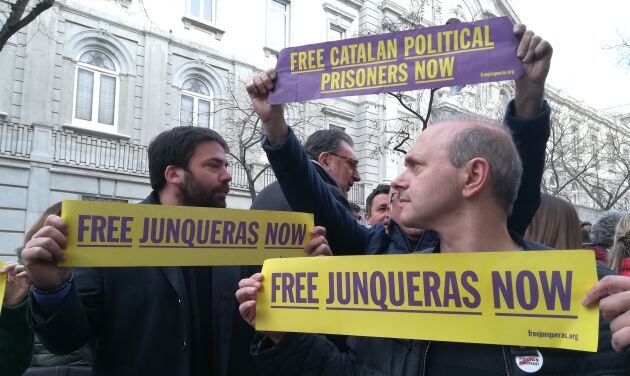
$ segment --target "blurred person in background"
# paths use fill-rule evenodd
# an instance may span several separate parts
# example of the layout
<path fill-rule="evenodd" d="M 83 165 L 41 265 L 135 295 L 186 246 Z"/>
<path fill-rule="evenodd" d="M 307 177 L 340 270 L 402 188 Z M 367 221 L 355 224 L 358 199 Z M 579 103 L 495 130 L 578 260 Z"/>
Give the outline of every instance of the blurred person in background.
<path fill-rule="evenodd" d="M 582 243 L 590 243 L 591 241 L 591 232 L 592 226 L 591 222 L 581 222 L 581 226 L 580 227 L 581 229 Z"/>
<path fill-rule="evenodd" d="M 584 245 L 584 248 L 593 250 L 595 253 L 597 261 L 603 265 L 610 266 L 610 258 L 609 251 L 613 244 L 615 232 L 617 224 L 624 215 L 625 213 L 618 211 L 612 210 L 603 213 L 601 217 L 596 221 L 592 227 L 591 234 L 591 242 Z"/>
<path fill-rule="evenodd" d="M 546 194 L 542 194 L 541 199 L 541 203 L 531 223 L 527 229 L 524 238 L 527 240 L 535 241 L 556 249 L 582 249 L 582 240 L 579 228 L 580 222 L 575 208 L 568 202 L 560 198 Z"/>
<path fill-rule="evenodd" d="M 613 245 L 611 249 L 611 269 L 620 275 L 626 276 L 630 276 L 630 214 L 625 214 L 619 221 L 616 228 Z"/>

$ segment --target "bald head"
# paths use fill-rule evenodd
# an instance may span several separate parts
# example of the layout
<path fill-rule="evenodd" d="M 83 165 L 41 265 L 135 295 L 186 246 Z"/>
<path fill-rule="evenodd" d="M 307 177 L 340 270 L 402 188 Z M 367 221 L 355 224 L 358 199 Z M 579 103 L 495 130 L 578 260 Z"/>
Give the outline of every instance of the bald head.
<path fill-rule="evenodd" d="M 465 209 L 474 215 L 495 213 L 506 218 L 510 212 L 519 187 L 522 169 L 518 154 L 509 134 L 500 126 L 489 122 L 476 120 L 447 121 L 434 124 L 421 133 L 405 158 L 406 169 L 392 182 L 394 188 L 399 191 L 400 217 L 401 223 L 411 228 L 425 228 L 439 231 L 440 226 L 448 226 Z"/>
<path fill-rule="evenodd" d="M 458 168 L 474 158 L 484 158 L 490 166 L 490 182 L 497 200 L 509 215 L 510 214 L 519 188 L 522 172 L 522 165 L 515 146 L 511 137 L 503 126 L 489 121 L 475 119 L 473 120 L 461 120 L 438 123 L 432 127 L 441 127 L 450 134 L 448 150 L 449 159 L 454 167 Z"/>

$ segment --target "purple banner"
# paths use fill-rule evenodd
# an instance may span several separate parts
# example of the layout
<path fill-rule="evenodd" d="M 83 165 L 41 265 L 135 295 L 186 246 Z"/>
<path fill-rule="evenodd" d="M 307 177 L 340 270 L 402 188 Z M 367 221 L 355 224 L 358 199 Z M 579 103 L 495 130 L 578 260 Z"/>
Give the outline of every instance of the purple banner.
<path fill-rule="evenodd" d="M 276 70 L 278 78 L 269 99 L 272 104 L 345 96 L 394 92 L 504 80 L 518 78 L 522 73 L 522 64 L 515 54 L 518 42 L 512 31 L 513 25 L 507 17 L 499 17 L 475 22 L 454 24 L 378 35 L 368 36 L 283 49 L 279 55 Z"/>

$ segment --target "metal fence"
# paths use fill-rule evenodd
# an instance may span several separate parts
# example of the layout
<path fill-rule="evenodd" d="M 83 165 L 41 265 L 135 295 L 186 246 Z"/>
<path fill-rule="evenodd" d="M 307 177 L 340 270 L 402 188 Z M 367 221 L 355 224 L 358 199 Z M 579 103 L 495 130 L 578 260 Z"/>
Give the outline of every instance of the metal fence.
<path fill-rule="evenodd" d="M 15 157 L 20 157 L 29 158 L 31 154 L 33 131 L 33 126 L 21 124 L 11 123 L 5 121 L 0 123 L 0 154 L 5 155 L 9 155 Z"/>
<path fill-rule="evenodd" d="M 348 193 L 348 200 L 355 203 L 359 205 L 364 205 L 365 203 L 365 186 L 362 184 L 354 184 Z"/>
<path fill-rule="evenodd" d="M 79 166 L 116 172 L 121 172 L 148 175 L 148 165 L 147 146 L 133 143 L 128 141 L 112 139 L 93 135 L 79 134 L 71 131 L 59 130 L 52 130 L 52 141 L 54 145 L 53 162 L 60 164 Z M 3 122 L 0 126 L 0 154 L 29 158 L 31 153 L 33 134 L 33 126 Z M 232 177 L 231 188 L 248 189 L 248 183 L 246 174 L 242 165 L 235 161 L 231 161 L 229 168 Z M 365 185 L 355 183 L 349 192 L 348 200 L 363 206 L 365 199 Z M 267 168 L 263 174 L 257 180 L 255 190 L 259 191 L 276 180 L 272 168 Z"/>
<path fill-rule="evenodd" d="M 127 141 L 110 139 L 96 136 L 79 134 L 73 132 L 54 130 L 53 133 L 54 151 L 53 160 L 58 163 L 104 169 L 109 171 L 122 172 L 141 174 L 148 174 L 147 151 L 147 147 L 142 145 L 132 143 Z"/>
<path fill-rule="evenodd" d="M 231 186 L 237 188 L 248 189 L 249 185 L 244 167 L 237 161 L 231 160 L 228 168 L 232 176 Z M 271 168 L 267 168 L 263 173 L 256 181 L 255 185 L 257 190 L 260 190 L 272 183 L 276 180 L 275 176 Z M 259 171 L 258 169 L 255 173 L 257 174 Z"/>

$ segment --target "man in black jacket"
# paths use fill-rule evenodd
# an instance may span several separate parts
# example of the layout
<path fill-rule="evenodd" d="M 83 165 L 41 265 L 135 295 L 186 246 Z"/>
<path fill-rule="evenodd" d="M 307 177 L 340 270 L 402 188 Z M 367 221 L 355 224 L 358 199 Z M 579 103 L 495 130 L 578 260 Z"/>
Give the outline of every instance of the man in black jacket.
<path fill-rule="evenodd" d="M 243 347 L 251 338 L 251 332 L 234 320 L 236 310 L 229 300 L 232 287 L 242 273 L 240 267 L 77 268 L 72 270 L 56 267 L 56 261 L 62 260 L 67 226 L 60 217 L 50 216 L 44 227 L 27 243 L 22 253 L 22 259 L 32 279 L 29 314 L 32 325 L 45 346 L 55 353 L 66 353 L 76 349 L 91 340 L 96 340 L 93 374 L 148 375 L 228 375 L 238 371 L 253 372 L 253 364 Z M 158 135 L 149 146 L 149 170 L 153 191 L 142 204 L 224 207 L 231 177 L 227 169 L 226 144 L 222 137 L 212 130 L 192 127 L 178 127 Z"/>
<path fill-rule="evenodd" d="M 230 375 L 255 374 L 254 364 L 248 349 L 254 332 L 238 318 L 238 310 L 233 298 L 234 287 L 243 274 L 251 275 L 248 267 L 158 267 L 126 268 L 76 268 L 72 270 L 57 267 L 57 262 L 63 260 L 63 249 L 66 243 L 67 225 L 59 216 L 50 216 L 42 229 L 35 234 L 22 251 L 22 259 L 31 277 L 32 283 L 29 302 L 29 319 L 37 334 L 48 349 L 55 353 L 67 353 L 93 340 L 95 347 L 93 375 Z M 231 177 L 227 169 L 226 143 L 219 134 L 209 129 L 197 127 L 176 127 L 157 136 L 151 143 L 148 150 L 150 177 L 153 192 L 142 203 L 157 205 L 175 205 L 225 208 Z M 319 242 L 311 241 L 314 253 L 330 252 L 319 238 Z"/>
<path fill-rule="evenodd" d="M 348 192 L 355 183 L 361 180 L 358 170 L 358 160 L 353 149 L 354 145 L 352 138 L 343 131 L 335 129 L 319 130 L 308 137 L 304 145 L 304 149 L 308 156 L 315 170 L 339 203 L 350 211 L 350 206 L 347 198 Z M 292 207 L 286 199 L 280 184 L 276 181 L 262 190 L 254 200 L 250 208 L 256 210 L 269 210 L 292 211 Z"/>
<path fill-rule="evenodd" d="M 507 217 L 511 210 L 520 178 L 521 166 L 508 135 L 500 129 L 479 121 L 446 123 L 423 133 L 407 158 L 408 170 L 393 182 L 401 194 L 399 220 L 405 227 L 430 229 L 425 234 L 439 235 L 439 239 L 425 242 L 424 252 L 485 251 L 535 247 L 507 230 Z M 264 373 L 284 375 L 316 374 L 331 375 L 411 375 L 425 374 L 519 374 L 523 373 L 514 361 L 516 356 L 533 353 L 535 349 L 521 349 L 509 347 L 354 337 L 350 337 L 348 354 L 341 353 L 322 336 L 290 334 L 285 336 L 273 335 L 265 339 L 258 337 L 252 348 Z M 274 84 L 262 76 L 249 87 L 250 95 L 260 111 L 270 117 L 260 116 L 266 124 L 277 124 L 267 128 L 270 145 L 265 145 L 271 162 L 275 151 L 286 159 L 290 152 L 294 161 L 286 170 L 273 166 L 290 203 L 300 204 L 299 193 L 289 186 L 301 187 L 302 206 L 315 205 L 316 222 L 330 226 L 328 234 L 334 251 L 340 243 L 352 246 L 352 239 L 361 239 L 348 228 L 334 225 L 350 222 L 337 220 L 344 212 L 335 209 L 334 200 L 304 162 L 298 146 L 286 126 L 276 126 L 284 121 L 273 117 L 273 111 L 264 100 L 266 91 Z M 542 350 L 545 361 L 541 374 L 625 374 L 629 371 L 627 354 L 617 355 L 611 349 L 611 331 L 602 319 L 600 327 L 600 352 L 588 355 L 563 350 Z M 550 45 L 518 25 L 514 32 L 522 38 L 518 53 L 525 65 L 525 75 L 517 84 L 517 99 L 511 106 L 534 117 L 544 108 L 542 96 L 551 55 Z M 354 240 L 355 247 L 363 246 L 366 253 L 409 253 L 409 246 L 380 235 L 358 242 Z M 244 318 L 250 323 L 253 319 L 258 275 L 241 282 L 238 296 Z M 483 140 L 475 144 L 470 155 L 452 157 L 454 150 L 466 149 L 468 139 Z M 486 156 L 484 148 L 497 143 L 504 152 L 499 156 Z M 524 158 L 523 164 L 542 162 L 544 152 L 531 159 Z M 600 277 L 611 271 L 599 269 Z M 523 228 L 523 222 L 514 227 Z M 530 93 L 539 95 L 521 96 Z M 338 236 L 330 234 L 339 231 Z"/>
<path fill-rule="evenodd" d="M 447 121 L 430 127 L 420 135 L 405 159 L 406 168 L 392 183 L 398 192 L 401 208 L 400 221 L 408 227 L 429 229 L 439 234 L 439 242 L 431 252 L 450 253 L 540 249 L 540 245 L 523 241 L 521 237 L 508 231 L 507 214 L 511 211 L 522 171 L 515 148 L 508 134 L 500 126 L 476 120 Z M 541 366 L 536 372 L 541 375 L 620 375 L 630 373 L 630 352 L 617 353 L 612 348 L 611 331 L 606 322 L 600 318 L 600 340 L 597 354 L 565 350 L 447 342 L 413 341 L 382 338 L 348 337 L 349 353 L 342 353 L 322 336 L 290 333 L 268 333 L 266 337 L 258 334 L 252 346 L 260 371 L 265 375 L 468 375 L 476 376 L 523 375 L 532 371 L 521 367 L 519 360 L 524 356 L 536 356 Z M 240 282 L 237 294 L 242 315 L 249 323 L 255 322 L 255 300 L 261 278 L 258 274 Z M 611 274 L 610 270 L 598 267 L 599 278 Z M 623 293 L 616 297 L 623 301 Z"/>
<path fill-rule="evenodd" d="M 388 225 L 378 224 L 370 229 L 360 226 L 348 212 L 344 203 L 331 188 L 331 183 L 324 178 L 314 163 L 309 162 L 313 153 L 305 153 L 296 137 L 285 122 L 282 106 L 270 106 L 267 101 L 267 93 L 273 86 L 274 73 L 262 73 L 247 87 L 253 106 L 263 122 L 267 136 L 263 145 L 283 193 L 283 200 L 287 200 L 290 207 L 296 211 L 314 213 L 316 224 L 326 227 L 331 248 L 336 255 L 387 253 L 406 253 L 420 250 L 432 246 L 436 238 L 434 233 L 426 232 L 420 238 L 421 230 L 403 226 L 398 219 L 399 210 L 394 200 Z M 515 98 L 508 106 L 504 120 L 513 137 L 523 164 L 524 170 L 514 208 L 508 219 L 508 227 L 521 236 L 533 218 L 540 201 L 540 185 L 543 173 L 545 148 L 549 133 L 550 110 L 544 99 L 544 85 L 551 59 L 551 47 L 547 44 L 541 44 L 541 39 L 520 25 L 514 32 L 521 40 L 519 51 L 524 52 L 519 56 L 526 64 L 525 74 L 515 82 Z M 534 54 L 536 47 L 540 50 L 538 54 Z"/>

